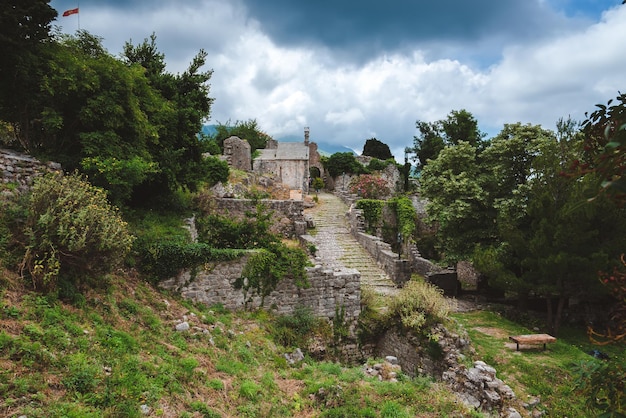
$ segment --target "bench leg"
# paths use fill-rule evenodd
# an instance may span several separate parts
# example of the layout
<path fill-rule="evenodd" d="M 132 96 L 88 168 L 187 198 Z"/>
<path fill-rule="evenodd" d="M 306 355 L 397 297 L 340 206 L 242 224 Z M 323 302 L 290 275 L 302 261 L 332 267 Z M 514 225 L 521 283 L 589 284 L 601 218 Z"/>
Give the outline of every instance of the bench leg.
<path fill-rule="evenodd" d="M 519 342 L 516 342 L 516 351 L 519 351 Z"/>

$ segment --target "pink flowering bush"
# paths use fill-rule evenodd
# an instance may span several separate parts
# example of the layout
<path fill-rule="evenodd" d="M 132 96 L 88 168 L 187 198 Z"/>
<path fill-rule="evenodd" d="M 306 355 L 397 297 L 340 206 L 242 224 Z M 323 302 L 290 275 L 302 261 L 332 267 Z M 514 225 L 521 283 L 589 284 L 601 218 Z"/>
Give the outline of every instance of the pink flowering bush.
<path fill-rule="evenodd" d="M 359 196 L 365 199 L 380 199 L 389 195 L 390 191 L 386 181 L 381 178 L 381 177 L 369 174 L 364 174 L 353 178 L 350 182 L 349 187 L 350 192 Z"/>

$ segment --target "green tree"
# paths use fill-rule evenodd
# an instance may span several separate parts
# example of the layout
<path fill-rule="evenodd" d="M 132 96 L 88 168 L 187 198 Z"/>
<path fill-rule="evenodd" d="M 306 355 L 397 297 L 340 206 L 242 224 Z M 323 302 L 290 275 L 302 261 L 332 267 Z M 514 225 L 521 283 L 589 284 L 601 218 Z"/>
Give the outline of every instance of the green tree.
<path fill-rule="evenodd" d="M 463 109 L 458 111 L 452 110 L 445 120 L 440 121 L 441 130 L 442 130 L 446 144 L 455 145 L 462 141 L 467 142 L 480 150 L 482 145 L 485 145 L 482 142 L 485 134 L 480 131 L 476 120 L 471 113 Z"/>
<path fill-rule="evenodd" d="M 484 148 L 485 144 L 483 141 L 485 134 L 480 131 L 476 120 L 471 113 L 463 109 L 458 111 L 452 110 L 445 119 L 432 122 L 416 121 L 416 127 L 420 134 L 414 137 L 414 146 L 410 149 L 415 155 L 414 160 L 416 161 L 419 172 L 425 167 L 429 160 L 435 160 L 446 145 L 458 145 L 461 141 L 466 142 L 473 146 L 479 152 Z"/>
<path fill-rule="evenodd" d="M 333 177 L 336 177 L 344 173 L 347 174 L 359 174 L 364 173 L 364 169 L 363 165 L 359 163 L 353 153 L 349 152 L 341 152 L 332 154 L 328 159 L 322 161 L 327 172 Z"/>
<path fill-rule="evenodd" d="M 363 148 L 362 155 L 376 158 L 380 160 L 386 160 L 394 158 L 390 150 L 388 145 L 380 141 L 375 138 L 371 138 L 366 140 Z"/>
<path fill-rule="evenodd" d="M 172 191 L 180 187 L 195 190 L 209 174 L 209 170 L 216 164 L 206 162 L 202 155 L 204 148 L 198 136 L 204 121 L 208 119 L 214 99 L 209 97 L 210 87 L 208 83 L 212 75 L 212 71 L 200 71 L 206 61 L 207 53 L 202 50 L 193 58 L 187 69 L 181 74 L 174 75 L 165 71 L 164 55 L 158 52 L 156 44 L 156 37 L 153 33 L 150 38 L 135 46 L 128 42 L 124 46 L 123 60 L 132 68 L 138 65 L 143 68 L 157 97 L 157 106 L 147 109 L 148 118 L 158 130 L 155 139 L 149 142 L 150 153 L 159 166 L 159 171 L 142 184 L 138 191 L 139 199 L 167 191 Z"/>
<path fill-rule="evenodd" d="M 32 132 L 37 132 L 40 128 L 38 121 L 41 110 L 41 81 L 46 71 L 47 63 L 50 58 L 49 46 L 54 39 L 50 33 L 51 23 L 57 16 L 56 11 L 48 4 L 50 0 L 16 0 L 14 1 L 4 1 L 0 10 L 0 64 L 0 119 L 12 123 L 17 139 L 25 150 L 32 151 L 30 137 Z"/>
<path fill-rule="evenodd" d="M 418 171 L 421 171 L 426 165 L 428 161 L 436 159 L 445 146 L 444 140 L 440 133 L 439 124 L 437 123 L 429 123 L 421 121 L 417 121 L 416 126 L 419 132 L 419 136 L 414 136 L 414 148 L 407 148 L 407 150 L 415 154 L 414 160 L 417 164 Z"/>
<path fill-rule="evenodd" d="M 78 169 L 89 175 L 92 182 L 110 191 L 111 198 L 118 203 L 130 198 L 132 190 L 160 168 L 150 153 L 149 143 L 159 137 L 157 129 L 149 120 L 148 113 L 160 104 L 140 67 L 128 67 L 107 53 L 98 37 L 83 31 L 74 36 L 65 36 L 54 47 L 54 58 L 50 63 L 50 69 L 43 78 L 45 95 L 44 108 L 41 118 L 43 128 L 36 139 L 38 153 L 61 163 L 66 170 L 71 171 Z M 30 143 L 35 143 L 33 135 Z"/>
<path fill-rule="evenodd" d="M 483 178 L 480 166 L 477 159 L 475 147 L 468 143 L 461 141 L 458 145 L 446 147 L 435 160 L 430 161 L 428 165 L 423 169 L 420 182 L 422 195 L 427 198 L 429 202 L 427 207 L 428 219 L 437 225 L 437 247 L 446 260 L 450 262 L 468 258 L 473 249 L 472 245 L 490 240 L 490 225 L 493 221 L 493 213 L 487 205 L 488 196 L 483 187 Z"/>
<path fill-rule="evenodd" d="M 233 126 L 229 120 L 226 124 L 219 123 L 216 127 L 216 132 L 212 137 L 218 144 L 223 152 L 223 144 L 224 140 L 232 136 L 236 136 L 247 141 L 250 145 L 252 154 L 256 149 L 264 149 L 268 141 L 272 138 L 260 129 L 256 120 L 254 119 L 250 119 L 246 121 L 236 121 Z"/>

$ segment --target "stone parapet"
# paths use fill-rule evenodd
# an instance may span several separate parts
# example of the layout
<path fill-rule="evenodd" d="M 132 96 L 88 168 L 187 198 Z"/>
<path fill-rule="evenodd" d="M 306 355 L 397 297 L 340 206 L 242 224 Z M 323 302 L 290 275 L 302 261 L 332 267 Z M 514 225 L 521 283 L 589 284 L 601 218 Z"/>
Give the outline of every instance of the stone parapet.
<path fill-rule="evenodd" d="M 353 229 L 352 234 L 363 248 L 375 259 L 378 264 L 394 282 L 398 286 L 403 286 L 411 277 L 411 265 L 409 261 L 404 259 L 400 259 L 397 253 L 391 252 L 391 246 L 380 238 Z"/>

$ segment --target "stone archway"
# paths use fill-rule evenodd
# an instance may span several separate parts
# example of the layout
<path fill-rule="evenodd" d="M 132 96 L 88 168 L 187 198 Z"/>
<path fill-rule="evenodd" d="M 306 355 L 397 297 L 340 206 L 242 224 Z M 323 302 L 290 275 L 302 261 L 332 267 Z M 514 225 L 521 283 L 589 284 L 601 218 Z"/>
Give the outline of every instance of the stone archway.
<path fill-rule="evenodd" d="M 318 177 L 322 177 L 322 174 L 320 168 L 316 166 L 313 166 L 309 168 L 309 175 L 311 179 L 317 178 Z"/>

